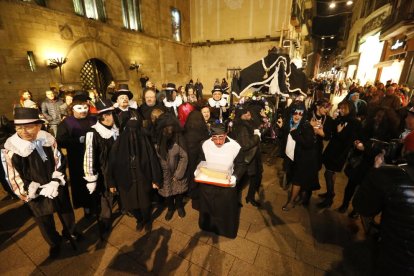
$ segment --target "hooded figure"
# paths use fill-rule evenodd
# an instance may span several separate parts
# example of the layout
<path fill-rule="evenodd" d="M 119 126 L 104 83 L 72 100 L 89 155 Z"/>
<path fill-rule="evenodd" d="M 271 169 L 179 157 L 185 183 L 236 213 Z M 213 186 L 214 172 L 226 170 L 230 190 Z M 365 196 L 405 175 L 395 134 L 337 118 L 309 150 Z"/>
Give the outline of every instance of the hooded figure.
<path fill-rule="evenodd" d="M 145 224 L 150 226 L 150 211 L 151 201 L 150 194 L 152 187 L 162 187 L 162 172 L 153 147 L 148 138 L 143 131 L 138 120 L 131 118 L 126 125 L 126 127 L 112 147 L 110 155 L 109 164 L 110 171 L 108 184 L 110 188 L 115 188 L 119 191 L 123 207 L 125 211 L 132 211 L 137 220 L 137 229 L 141 229 Z"/>
<path fill-rule="evenodd" d="M 164 183 L 163 184 L 163 188 L 159 189 L 159 194 L 166 198 L 168 209 L 165 217 L 166 221 L 171 219 L 176 208 L 180 217 L 184 217 L 185 215 L 183 200 L 184 193 L 188 190 L 188 184 L 186 172 L 188 162 L 188 158 L 184 136 L 182 135 L 180 126 L 178 120 L 172 114 L 168 113 L 160 116 L 157 121 L 157 141 L 156 150 L 162 167 Z"/>

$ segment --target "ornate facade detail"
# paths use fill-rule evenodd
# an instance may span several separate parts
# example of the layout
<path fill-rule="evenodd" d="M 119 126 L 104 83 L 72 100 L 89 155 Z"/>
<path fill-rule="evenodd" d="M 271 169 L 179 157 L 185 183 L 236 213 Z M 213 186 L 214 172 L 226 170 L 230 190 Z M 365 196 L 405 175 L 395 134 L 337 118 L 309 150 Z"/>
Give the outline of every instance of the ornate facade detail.
<path fill-rule="evenodd" d="M 59 31 L 62 39 L 65 40 L 73 40 L 73 32 L 71 28 L 68 24 L 63 24 L 65 25 L 59 25 Z"/>
<path fill-rule="evenodd" d="M 362 28 L 362 34 L 366 34 L 376 29 L 381 27 L 384 21 L 389 15 L 389 13 L 387 12 L 383 12 L 366 23 Z"/>
<path fill-rule="evenodd" d="M 235 10 L 236 9 L 241 9 L 243 2 L 243 0 L 226 0 L 224 1 L 228 8 Z"/>

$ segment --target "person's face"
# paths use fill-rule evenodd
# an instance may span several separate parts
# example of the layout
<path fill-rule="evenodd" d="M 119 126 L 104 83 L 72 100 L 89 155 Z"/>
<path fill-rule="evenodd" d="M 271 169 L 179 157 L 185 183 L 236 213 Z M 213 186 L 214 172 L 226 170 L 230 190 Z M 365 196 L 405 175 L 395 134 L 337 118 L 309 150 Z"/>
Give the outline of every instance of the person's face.
<path fill-rule="evenodd" d="M 173 126 L 168 126 L 164 127 L 163 131 L 163 135 L 168 138 L 172 137 L 174 130 Z"/>
<path fill-rule="evenodd" d="M 351 100 L 354 102 L 358 101 L 359 97 L 359 94 L 356 94 L 356 93 L 352 95 Z"/>
<path fill-rule="evenodd" d="M 145 100 L 146 105 L 151 107 L 154 106 L 155 106 L 156 102 L 156 95 L 154 91 L 147 91 L 147 93 L 146 93 L 144 98 Z"/>
<path fill-rule="evenodd" d="M 300 122 L 303 116 L 303 110 L 297 110 L 295 111 L 294 112 L 292 118 L 293 118 L 293 122 L 296 124 Z"/>
<path fill-rule="evenodd" d="M 114 121 L 113 114 L 111 112 L 103 114 L 103 119 L 104 117 L 103 123 L 107 126 L 112 126 L 114 125 Z"/>
<path fill-rule="evenodd" d="M 224 145 L 227 135 L 225 134 L 221 134 L 219 135 L 212 135 L 212 138 L 211 139 L 218 148 L 222 147 Z"/>
<path fill-rule="evenodd" d="M 174 101 L 176 99 L 177 93 L 176 91 L 173 91 L 171 97 L 172 95 L 172 100 Z"/>
<path fill-rule="evenodd" d="M 94 101 L 95 103 L 95 93 L 91 91 L 89 93 L 89 97 L 93 103 Z"/>
<path fill-rule="evenodd" d="M 341 116 L 345 116 L 349 114 L 349 110 L 347 105 L 340 105 L 339 108 L 339 112 Z"/>
<path fill-rule="evenodd" d="M 189 88 L 188 91 L 188 95 L 191 96 L 189 95 L 194 95 L 194 91 L 193 88 Z"/>
<path fill-rule="evenodd" d="M 24 92 L 22 96 L 25 100 L 27 100 L 31 99 L 30 93 L 28 92 Z"/>
<path fill-rule="evenodd" d="M 80 105 L 75 105 L 73 108 L 73 114 L 75 118 L 80 119 L 86 118 L 88 114 L 89 108 L 87 104 L 78 104 Z"/>
<path fill-rule="evenodd" d="M 73 99 L 73 97 L 69 95 L 68 94 L 65 98 L 65 102 L 68 106 L 72 103 Z"/>
<path fill-rule="evenodd" d="M 205 108 L 202 108 L 201 112 L 206 123 L 210 118 L 211 114 L 210 113 L 210 109 L 207 107 L 203 107 Z"/>
<path fill-rule="evenodd" d="M 252 118 L 250 111 L 248 111 L 244 114 L 240 116 L 242 117 L 239 117 L 243 120 L 251 120 Z"/>
<path fill-rule="evenodd" d="M 51 91 L 47 91 L 46 93 L 46 97 L 51 100 L 54 100 L 55 97 L 53 92 Z"/>
<path fill-rule="evenodd" d="M 185 88 L 183 87 L 182 86 L 180 90 L 181 94 L 184 94 L 185 92 Z"/>
<path fill-rule="evenodd" d="M 147 82 L 147 87 L 151 87 L 150 88 L 154 87 L 154 84 L 150 81 Z"/>
<path fill-rule="evenodd" d="M 34 141 L 36 138 L 38 134 L 41 129 L 41 124 L 28 124 L 24 125 L 17 125 L 15 128 L 16 131 L 19 137 L 24 140 L 29 141 Z"/>
<path fill-rule="evenodd" d="M 213 99 L 216 101 L 217 101 L 221 100 L 222 94 L 221 92 L 217 91 L 215 91 L 212 95 Z"/>
<path fill-rule="evenodd" d="M 326 115 L 329 110 L 329 109 L 328 105 L 323 104 L 319 106 L 318 107 L 318 111 L 319 115 L 323 115 L 322 116 Z"/>
<path fill-rule="evenodd" d="M 129 99 L 127 95 L 121 95 L 117 97 L 117 102 L 119 106 L 119 107 L 124 109 L 128 107 L 129 103 Z"/>
<path fill-rule="evenodd" d="M 412 114 L 409 112 L 405 120 L 406 126 L 406 128 L 410 130 L 414 130 L 414 114 Z"/>

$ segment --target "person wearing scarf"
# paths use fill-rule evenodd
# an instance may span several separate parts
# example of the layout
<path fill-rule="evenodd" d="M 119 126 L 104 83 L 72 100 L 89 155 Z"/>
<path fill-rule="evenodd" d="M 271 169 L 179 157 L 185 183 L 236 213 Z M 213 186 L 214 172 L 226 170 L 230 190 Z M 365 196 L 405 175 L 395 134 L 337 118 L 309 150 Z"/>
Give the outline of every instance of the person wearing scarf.
<path fill-rule="evenodd" d="M 282 135 L 285 136 L 286 143 L 285 152 L 284 166 L 287 178 L 287 183 L 291 183 L 291 192 L 285 204 L 282 208 L 283 211 L 288 211 L 293 208 L 298 204 L 300 197 L 300 191 L 306 194 L 310 194 L 312 191 L 320 188 L 318 181 L 317 152 L 316 141 L 313 128 L 306 119 L 306 111 L 304 103 L 300 101 L 296 101 L 289 107 L 291 112 L 290 116 L 285 119 L 286 122 L 282 121 Z M 305 198 L 303 195 L 301 199 L 308 200 L 307 195 Z"/>
<path fill-rule="evenodd" d="M 49 252 L 49 257 L 53 258 L 57 257 L 60 251 L 60 246 L 62 238 L 56 230 L 53 212 L 59 211 L 69 233 L 62 231 L 62 234 L 67 237 L 70 235 L 75 238 L 81 237 L 76 231 L 75 219 L 66 183 L 65 168 L 64 158 L 58 148 L 55 138 L 48 132 L 41 130 L 43 121 L 39 119 L 39 112 L 37 108 L 14 108 L 14 122 L 16 129 L 16 133 L 7 140 L 2 151 L 2 159 L 8 181 L 11 189 L 30 209 L 43 237 L 50 247 Z M 54 206 L 58 206 L 59 210 Z"/>
<path fill-rule="evenodd" d="M 173 114 L 177 117 L 178 115 L 178 108 L 183 102 L 182 98 L 178 95 L 177 96 L 177 91 L 176 87 L 174 83 L 168 83 L 165 90 L 166 96 L 163 101 L 164 106 Z"/>
<path fill-rule="evenodd" d="M 223 96 L 223 91 L 220 85 L 215 85 L 212 91 L 212 97 L 208 99 L 208 103 L 210 107 L 211 115 L 211 117 L 213 121 L 217 121 L 218 120 L 221 124 L 222 123 L 226 122 L 230 114 L 229 111 L 229 105 L 227 100 Z"/>

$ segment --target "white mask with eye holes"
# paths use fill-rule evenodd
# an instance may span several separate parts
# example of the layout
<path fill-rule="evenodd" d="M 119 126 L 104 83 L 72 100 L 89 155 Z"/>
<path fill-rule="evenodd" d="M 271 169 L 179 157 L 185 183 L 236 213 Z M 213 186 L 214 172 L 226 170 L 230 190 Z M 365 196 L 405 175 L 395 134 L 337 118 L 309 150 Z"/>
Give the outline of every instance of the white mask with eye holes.
<path fill-rule="evenodd" d="M 87 104 L 82 104 L 84 105 L 77 104 L 79 105 L 74 105 L 73 108 L 74 111 L 78 113 L 83 113 L 88 112 L 89 108 Z"/>

